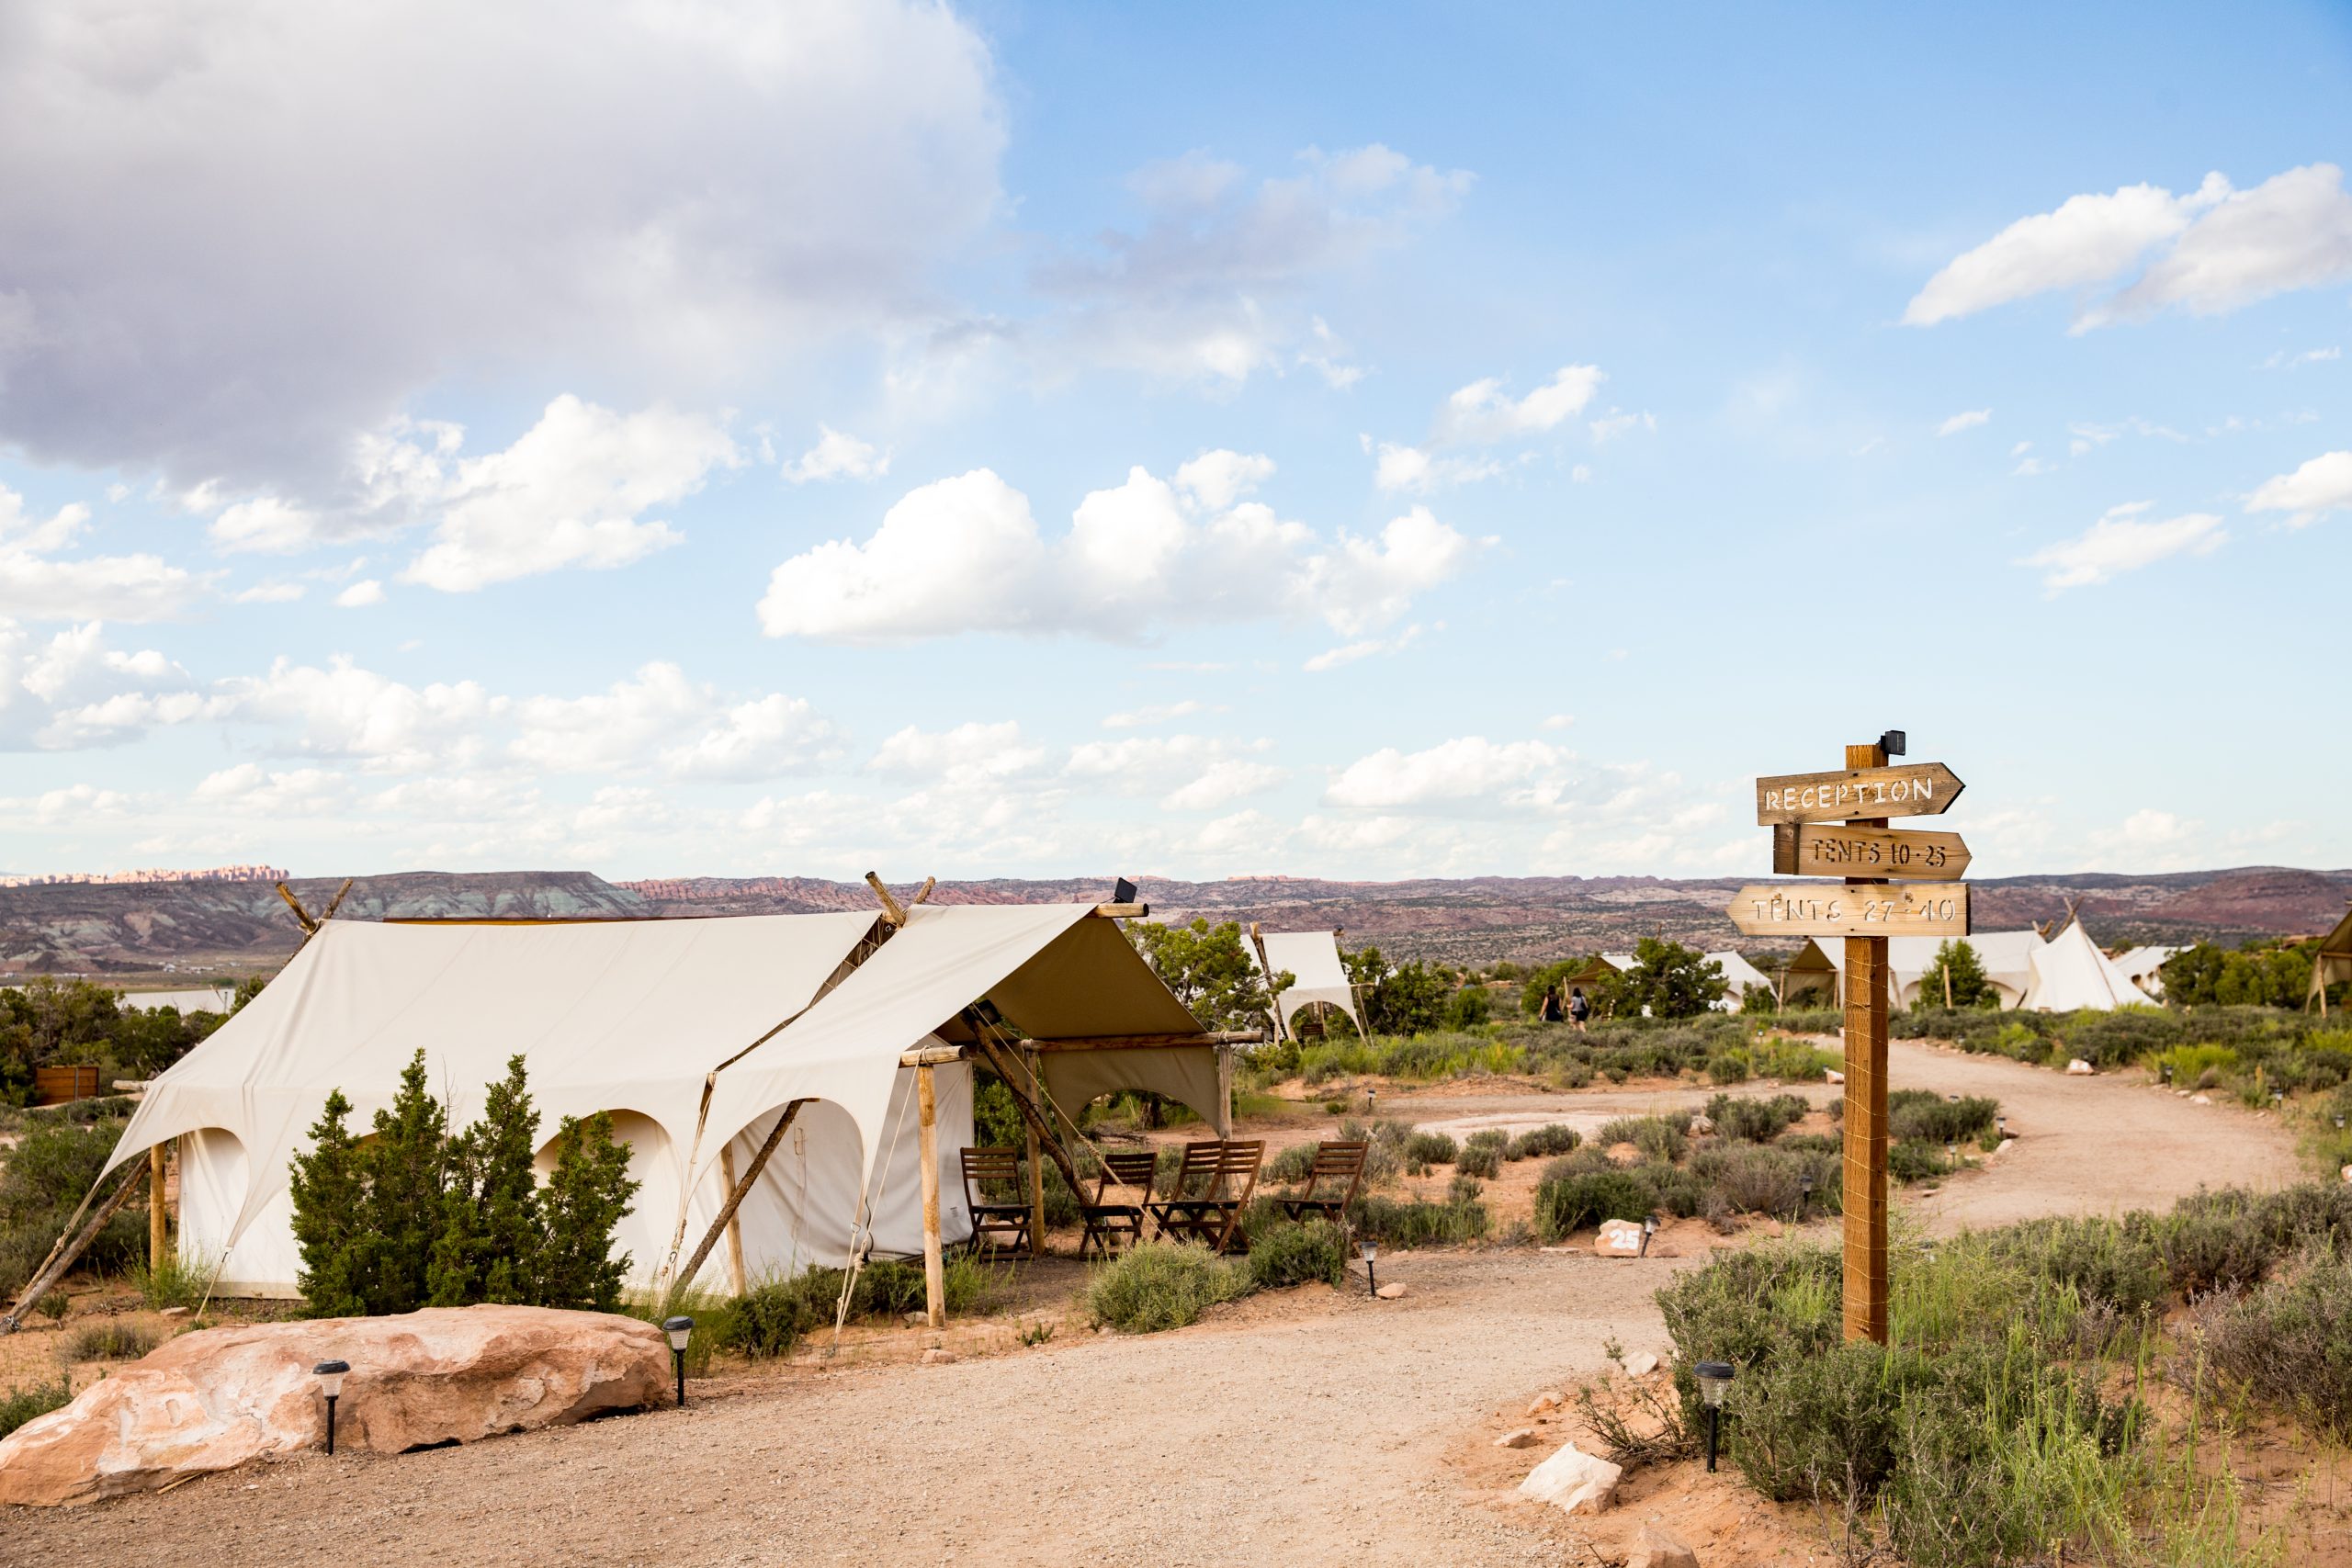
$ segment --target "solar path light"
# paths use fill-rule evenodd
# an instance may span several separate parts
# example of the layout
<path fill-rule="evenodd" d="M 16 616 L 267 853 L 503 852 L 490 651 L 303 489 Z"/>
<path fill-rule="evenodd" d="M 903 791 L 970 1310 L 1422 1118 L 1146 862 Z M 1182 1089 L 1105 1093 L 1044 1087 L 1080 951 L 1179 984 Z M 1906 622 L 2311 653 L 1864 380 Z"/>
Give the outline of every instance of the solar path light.
<path fill-rule="evenodd" d="M 1638 1256 L 1645 1257 L 1652 1238 L 1659 1227 L 1659 1218 L 1655 1212 L 1645 1217 L 1642 1223 L 1643 1236 Z"/>
<path fill-rule="evenodd" d="M 326 1451 L 331 1457 L 335 1450 L 336 1406 L 344 1376 L 351 1371 L 348 1361 L 341 1359 L 332 1359 L 318 1362 L 312 1370 L 320 1382 L 326 1404 Z"/>
<path fill-rule="evenodd" d="M 1717 1361 L 1702 1361 L 1692 1368 L 1707 1416 L 1706 1452 L 1706 1468 L 1711 1473 L 1717 1469 L 1720 1410 L 1735 1373 L 1735 1367 L 1731 1363 Z"/>
<path fill-rule="evenodd" d="M 1800 1178 L 1800 1200 L 1797 1212 L 1798 1222 L 1802 1223 L 1805 1218 L 1810 1200 L 1815 1189 L 1815 1177 L 1808 1172 Z"/>
<path fill-rule="evenodd" d="M 692 1316 L 681 1314 L 667 1318 L 662 1325 L 673 1350 L 676 1376 L 677 1404 L 682 1407 L 684 1402 L 684 1357 L 695 1325 Z"/>
<path fill-rule="evenodd" d="M 1368 1295 L 1377 1295 L 1376 1277 L 1374 1270 L 1377 1248 L 1375 1240 L 1366 1235 L 1359 1241 L 1360 1255 L 1367 1267 Z"/>

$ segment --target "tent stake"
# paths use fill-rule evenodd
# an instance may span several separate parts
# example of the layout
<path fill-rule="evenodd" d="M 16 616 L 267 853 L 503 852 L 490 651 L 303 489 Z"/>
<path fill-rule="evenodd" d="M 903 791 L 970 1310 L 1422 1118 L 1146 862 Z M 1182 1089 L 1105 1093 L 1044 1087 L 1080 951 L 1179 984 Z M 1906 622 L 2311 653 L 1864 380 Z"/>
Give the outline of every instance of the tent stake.
<path fill-rule="evenodd" d="M 916 1067 L 919 1116 L 919 1149 L 921 1161 L 926 1306 L 929 1327 L 944 1328 L 945 1315 L 944 1269 L 941 1234 L 940 1190 L 935 1119 L 934 1067 L 926 1065 Z"/>

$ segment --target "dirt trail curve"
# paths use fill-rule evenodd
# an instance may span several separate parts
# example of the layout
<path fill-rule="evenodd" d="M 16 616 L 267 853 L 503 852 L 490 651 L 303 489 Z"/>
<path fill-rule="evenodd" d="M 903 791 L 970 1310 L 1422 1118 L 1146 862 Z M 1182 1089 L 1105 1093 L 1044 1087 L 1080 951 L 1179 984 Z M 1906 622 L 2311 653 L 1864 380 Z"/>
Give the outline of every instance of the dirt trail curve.
<path fill-rule="evenodd" d="M 170 1494 L 71 1511 L 0 1510 L 0 1560 L 180 1568 L 192 1549 L 219 1562 L 544 1564 L 1039 1563 L 1521 1564 L 1589 1561 L 1567 1521 L 1547 1509 L 1498 1504 L 1492 1476 L 1474 1483 L 1461 1467 L 1507 1408 L 1600 1371 L 1607 1336 L 1633 1349 L 1666 1347 L 1651 1292 L 1690 1259 L 1619 1261 L 1517 1250 L 1384 1258 L 1380 1276 L 1409 1285 L 1405 1301 L 1377 1304 L 1317 1288 L 1250 1303 L 1194 1329 L 1136 1339 L 1068 1330 L 1044 1348 L 934 1367 L 881 1366 L 781 1379 L 732 1399 L 389 1461 L 313 1456 L 199 1481 Z M 2080 1078 L 1898 1042 L 1892 1061 L 1896 1084 L 1997 1096 L 2022 1138 L 2007 1153 L 1919 1204 L 1938 1227 L 2164 1203 L 2202 1183 L 2269 1185 L 2296 1176 L 2290 1138 L 2276 1122 L 2228 1105 L 2197 1106 L 2125 1076 Z M 1579 1120 L 1705 1098 L 1680 1091 L 1534 1099 L 1398 1093 L 1382 1111 L 1419 1120 Z M 1782 1559 L 1727 1556 L 1736 1537 L 1701 1545 L 1709 1562 Z"/>

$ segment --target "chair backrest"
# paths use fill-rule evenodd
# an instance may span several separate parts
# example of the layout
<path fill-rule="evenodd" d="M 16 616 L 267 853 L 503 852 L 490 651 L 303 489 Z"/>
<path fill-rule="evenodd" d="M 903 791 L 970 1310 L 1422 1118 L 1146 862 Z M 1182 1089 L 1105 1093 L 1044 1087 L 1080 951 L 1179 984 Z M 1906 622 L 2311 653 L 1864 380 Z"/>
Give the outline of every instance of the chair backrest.
<path fill-rule="evenodd" d="M 1145 1151 L 1111 1153 L 1102 1156 L 1103 1169 L 1100 1176 L 1093 1201 L 1098 1206 L 1102 1205 L 1114 1186 L 1132 1190 L 1136 1195 L 1133 1201 L 1136 1205 L 1149 1201 L 1156 1176 L 1157 1153 Z"/>
<path fill-rule="evenodd" d="M 1245 1141 L 1226 1141 L 1219 1145 L 1213 1190 L 1215 1195 L 1224 1201 L 1246 1202 L 1253 1189 L 1263 1158 L 1264 1140 Z"/>
<path fill-rule="evenodd" d="M 1218 1140 L 1190 1142 L 1184 1145 L 1182 1163 L 1172 1184 L 1166 1191 L 1170 1198 L 1182 1198 L 1190 1195 L 1193 1182 L 1197 1179 L 1213 1191 L 1219 1168 L 1221 1152 L 1225 1145 Z"/>
<path fill-rule="evenodd" d="M 963 1177 L 968 1202 L 978 1203 L 987 1200 L 985 1184 L 991 1182 L 1010 1183 L 1015 1191 L 1019 1190 L 1021 1150 L 1011 1147 L 965 1147 L 960 1152 Z"/>
<path fill-rule="evenodd" d="M 1339 1196 L 1340 1202 L 1351 1201 L 1360 1184 L 1369 1148 L 1368 1140 L 1329 1141 L 1318 1144 L 1303 1196 L 1315 1199 L 1319 1188 L 1341 1188 Z"/>

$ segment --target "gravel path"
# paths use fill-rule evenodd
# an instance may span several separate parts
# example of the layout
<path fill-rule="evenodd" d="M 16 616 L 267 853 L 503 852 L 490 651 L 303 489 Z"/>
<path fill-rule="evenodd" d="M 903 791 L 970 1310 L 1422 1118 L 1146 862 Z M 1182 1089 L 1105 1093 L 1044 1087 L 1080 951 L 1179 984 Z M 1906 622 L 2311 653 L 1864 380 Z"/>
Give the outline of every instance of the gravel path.
<path fill-rule="evenodd" d="M 900 1365 L 783 1374 L 698 1405 L 390 1460 L 313 1456 L 198 1481 L 172 1493 L 72 1511 L 0 1510 L 0 1561 L 182 1565 L 194 1554 L 226 1562 L 707 1563 L 999 1562 L 1012 1563 L 1508 1564 L 1591 1561 L 1555 1514 L 1497 1502 L 1492 1476 L 1473 1477 L 1488 1427 L 1539 1391 L 1598 1372 L 1605 1337 L 1634 1349 L 1665 1347 L 1651 1292 L 1693 1258 L 1625 1261 L 1516 1250 L 1384 1258 L 1380 1278 L 1409 1285 L 1405 1301 L 1379 1303 L 1316 1288 L 1242 1303 L 1190 1330 L 1134 1339 L 1067 1328 L 1046 1346 L 932 1367 Z M 2000 1059 L 1896 1042 L 1891 1058 L 1896 1085 L 1998 1097 L 2019 1139 L 2011 1148 L 1915 1204 L 1937 1229 L 2165 1203 L 2202 1184 L 2276 1185 L 2299 1175 L 2284 1127 L 2232 1105 L 2197 1106 L 2128 1075 L 2075 1079 Z M 1382 1094 L 1382 1111 L 1426 1123 L 1583 1122 L 1707 1099 L 1705 1089 L 1550 1096 Z"/>

